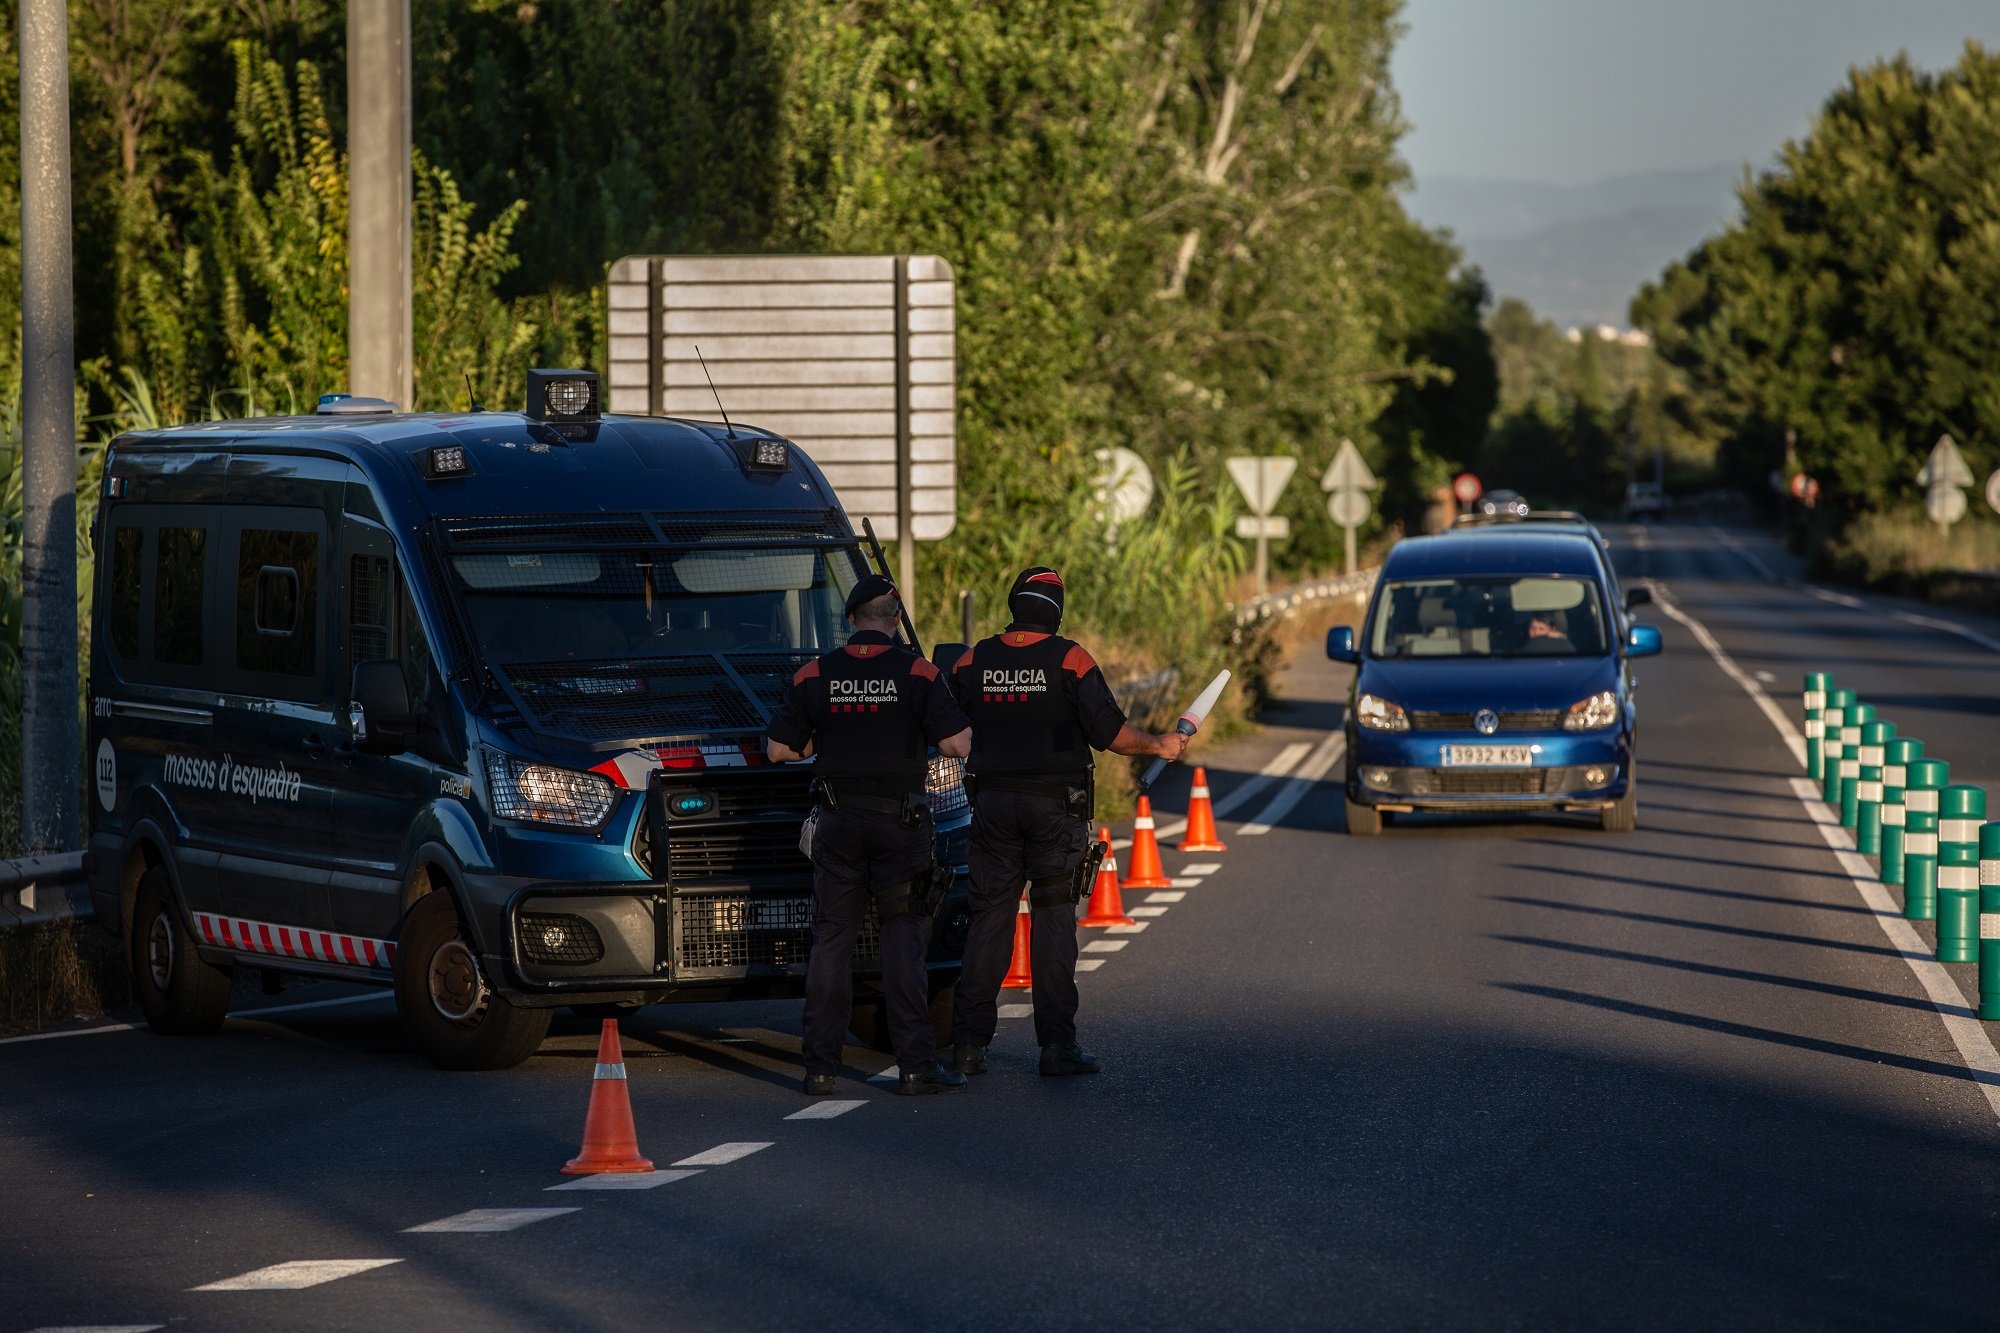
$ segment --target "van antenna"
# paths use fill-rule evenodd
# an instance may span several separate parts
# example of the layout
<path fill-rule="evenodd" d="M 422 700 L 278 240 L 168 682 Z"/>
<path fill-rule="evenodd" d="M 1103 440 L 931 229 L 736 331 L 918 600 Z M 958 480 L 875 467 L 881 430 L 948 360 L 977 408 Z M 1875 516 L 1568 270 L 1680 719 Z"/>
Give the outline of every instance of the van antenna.
<path fill-rule="evenodd" d="M 474 413 L 480 413 L 485 411 L 482 405 L 478 402 L 469 371 L 466 371 L 465 378 L 468 394 L 469 410 Z"/>
<path fill-rule="evenodd" d="M 697 345 L 694 349 L 711 391 L 717 403 L 718 409 L 726 426 L 726 437 L 732 441 L 736 439 L 731 423 L 710 375 L 706 367 L 705 361 Z"/>

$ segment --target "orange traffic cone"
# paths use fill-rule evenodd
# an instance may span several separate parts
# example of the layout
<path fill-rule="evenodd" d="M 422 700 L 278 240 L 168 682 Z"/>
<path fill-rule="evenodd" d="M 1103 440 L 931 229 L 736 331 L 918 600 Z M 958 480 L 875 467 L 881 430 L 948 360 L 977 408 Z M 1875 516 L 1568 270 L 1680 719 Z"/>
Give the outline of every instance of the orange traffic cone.
<path fill-rule="evenodd" d="M 603 1020 L 597 1063 L 580 1154 L 561 1169 L 564 1174 L 643 1173 L 654 1171 L 653 1163 L 639 1155 L 616 1019 Z"/>
<path fill-rule="evenodd" d="M 1184 853 L 1195 852 L 1222 852 L 1227 850 L 1217 833 L 1205 768 L 1197 765 L 1194 775 L 1185 833 L 1178 850 Z"/>
<path fill-rule="evenodd" d="M 1002 983 L 1003 989 L 1023 989 L 1032 987 L 1031 942 L 1030 938 L 1031 922 L 1029 905 L 1024 895 L 1019 905 L 1012 955 L 1009 970 Z"/>
<path fill-rule="evenodd" d="M 1100 827 L 1099 841 L 1105 846 L 1105 854 L 1094 883 L 1088 913 L 1078 924 L 1085 926 L 1106 926 L 1135 924 L 1134 919 L 1127 915 L 1122 904 L 1115 854 L 1110 847 L 1110 832 L 1108 827 Z"/>
<path fill-rule="evenodd" d="M 1149 797 L 1141 794 L 1138 801 L 1131 851 L 1131 861 L 1128 876 L 1120 883 L 1122 889 L 1171 887 L 1171 882 L 1164 872 L 1156 836 Z"/>

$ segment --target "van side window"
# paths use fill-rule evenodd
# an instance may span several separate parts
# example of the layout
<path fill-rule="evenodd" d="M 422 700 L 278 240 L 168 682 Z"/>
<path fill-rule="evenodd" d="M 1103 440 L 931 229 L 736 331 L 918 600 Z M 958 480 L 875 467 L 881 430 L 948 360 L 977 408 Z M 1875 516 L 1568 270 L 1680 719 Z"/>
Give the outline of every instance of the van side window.
<path fill-rule="evenodd" d="M 429 702 L 432 656 L 405 579 L 398 578 L 394 562 L 388 557 L 362 553 L 351 556 L 349 572 L 349 613 L 348 636 L 350 665 L 372 660 L 400 660 L 413 710 L 422 714 Z"/>
<path fill-rule="evenodd" d="M 199 666 L 202 662 L 202 639 L 206 529 L 190 527 L 162 527 L 157 530 L 154 576 L 154 615 L 153 658 L 156 664 Z"/>
<path fill-rule="evenodd" d="M 401 587 L 401 622 L 403 629 L 403 651 L 401 655 L 408 694 L 414 711 L 420 715 L 427 711 L 430 703 L 430 684 L 432 675 L 433 657 L 406 581 Z"/>
<path fill-rule="evenodd" d="M 137 524 L 127 524 L 117 528 L 113 535 L 110 574 L 108 624 L 112 649 L 119 659 L 130 662 L 139 658 L 141 644 L 140 621 L 145 529 Z"/>
<path fill-rule="evenodd" d="M 318 573 L 318 535 L 313 532 L 246 528 L 240 532 L 237 567 L 236 662 L 241 670 L 310 678 L 317 676 Z"/>

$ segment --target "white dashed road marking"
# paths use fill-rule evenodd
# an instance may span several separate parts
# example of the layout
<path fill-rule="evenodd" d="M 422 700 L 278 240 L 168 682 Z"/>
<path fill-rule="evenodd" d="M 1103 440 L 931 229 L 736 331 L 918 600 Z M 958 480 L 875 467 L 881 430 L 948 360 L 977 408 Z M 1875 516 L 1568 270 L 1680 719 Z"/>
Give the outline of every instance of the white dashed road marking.
<path fill-rule="evenodd" d="M 402 1259 L 305 1260 L 284 1262 L 197 1287 L 192 1291 L 302 1290 L 361 1273 L 399 1263 Z"/>
<path fill-rule="evenodd" d="M 1268 833 L 1305 798 L 1343 756 L 1345 751 L 1345 738 L 1342 732 L 1328 733 L 1313 752 L 1282 784 L 1280 788 L 1254 820 L 1239 826 L 1237 833 L 1242 836 L 1260 836 Z"/>
<path fill-rule="evenodd" d="M 1179 891 L 1157 891 L 1148 894 L 1146 901 L 1150 903 L 1178 903 L 1185 899 L 1185 892 Z"/>
<path fill-rule="evenodd" d="M 549 1208 L 495 1208 L 475 1209 L 405 1229 L 408 1233 L 495 1233 L 511 1231 L 551 1218 L 580 1211 L 574 1207 Z"/>
<path fill-rule="evenodd" d="M 1166 915 L 1169 909 L 1163 905 L 1137 906 L 1126 909 L 1129 915 L 1142 918 L 1157 918 Z"/>
<path fill-rule="evenodd" d="M 1182 875 L 1194 877 L 1203 877 L 1219 872 L 1222 868 L 1221 863 L 1201 863 L 1185 866 L 1182 871 Z"/>
<path fill-rule="evenodd" d="M 867 1081 L 871 1083 L 894 1083 L 898 1081 L 900 1072 L 899 1066 L 891 1065 L 885 1069 L 869 1076 Z"/>
<path fill-rule="evenodd" d="M 1086 942 L 1083 946 L 1083 952 L 1090 953 L 1111 953 L 1120 951 L 1126 948 L 1130 941 L 1126 940 L 1093 940 Z"/>
<path fill-rule="evenodd" d="M 626 1191 L 651 1189 L 699 1174 L 698 1170 L 658 1170 L 648 1173 L 608 1173 L 584 1176 L 572 1181 L 548 1187 L 548 1191 Z"/>
<path fill-rule="evenodd" d="M 1142 921 L 1127 925 L 1113 925 L 1105 928 L 1108 934 L 1134 934 L 1142 932 L 1148 928 L 1149 923 Z"/>
<path fill-rule="evenodd" d="M 1104 965 L 1105 960 L 1100 958 L 1080 959 L 1075 966 L 1075 970 L 1080 973 L 1095 971 Z"/>
<path fill-rule="evenodd" d="M 1010 1003 L 998 1005 L 998 1017 L 1002 1019 L 1019 1019 L 1032 1017 L 1033 1011 L 1033 1003 Z"/>
<path fill-rule="evenodd" d="M 1176 888 L 1185 889 L 1197 887 L 1202 883 L 1203 877 L 1193 876 L 1171 877 L 1169 883 Z"/>
<path fill-rule="evenodd" d="M 673 1167 L 709 1167 L 725 1165 L 737 1161 L 774 1145 L 767 1142 L 735 1142 L 725 1143 L 700 1153 L 682 1159 L 673 1163 Z"/>
<path fill-rule="evenodd" d="M 97 1034 L 135 1031 L 134 1024 L 114 1023 L 81 1028 L 39 1033 L 0 1039 L 0 1045 L 49 1040 Z"/>
<path fill-rule="evenodd" d="M 866 1104 L 865 1100 L 854 1099 L 852 1100 L 823 1100 L 784 1117 L 786 1121 L 807 1120 L 824 1120 L 838 1117 Z"/>
<path fill-rule="evenodd" d="M 43 1326 L 28 1332 L 30 1333 L 151 1333 L 166 1328 L 165 1324 L 156 1323 L 143 1325 L 98 1325 L 76 1326 Z"/>
<path fill-rule="evenodd" d="M 1291 770 L 1313 747 L 1311 742 L 1296 742 L 1287 745 L 1255 775 L 1212 803 L 1213 814 L 1219 819 L 1246 804 Z M 1180 819 L 1156 824 L 1156 836 L 1164 842 L 1185 832 L 1186 819 Z M 1130 847 L 1130 837 L 1114 839 L 1112 845 L 1115 850 L 1124 850 Z"/>

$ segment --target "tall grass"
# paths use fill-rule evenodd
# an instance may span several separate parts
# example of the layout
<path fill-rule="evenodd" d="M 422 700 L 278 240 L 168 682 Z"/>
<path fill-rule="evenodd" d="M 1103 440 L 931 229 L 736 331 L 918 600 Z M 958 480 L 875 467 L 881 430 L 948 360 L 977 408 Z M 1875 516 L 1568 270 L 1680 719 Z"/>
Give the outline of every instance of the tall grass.
<path fill-rule="evenodd" d="M 1866 586 L 1925 596 L 1936 577 L 1954 571 L 2000 571 L 2000 522 L 1976 508 L 1943 533 L 1921 513 L 1910 510 L 1891 510 L 1859 515 L 1821 549 L 1815 562 L 1822 573 Z"/>

